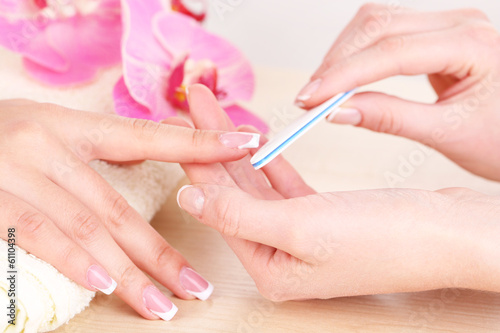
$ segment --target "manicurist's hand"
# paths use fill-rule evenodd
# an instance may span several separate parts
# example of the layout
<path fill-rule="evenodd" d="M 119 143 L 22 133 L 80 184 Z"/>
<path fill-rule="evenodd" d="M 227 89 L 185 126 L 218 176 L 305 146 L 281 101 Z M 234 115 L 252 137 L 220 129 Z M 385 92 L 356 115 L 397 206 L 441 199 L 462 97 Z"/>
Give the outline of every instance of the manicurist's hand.
<path fill-rule="evenodd" d="M 362 7 L 356 16 L 340 35 L 307 85 L 299 94 L 296 104 L 308 109 L 315 106 L 337 93 L 400 74 L 407 75 L 428 74 L 429 80 L 439 97 L 434 105 L 416 103 L 379 93 L 367 92 L 358 94 L 345 104 L 345 110 L 330 120 L 337 123 L 349 124 L 413 139 L 433 147 L 466 169 L 487 178 L 500 180 L 500 154 L 496 153 L 500 144 L 500 45 L 500 35 L 482 12 L 470 9 L 431 13 L 418 12 L 394 7 L 375 4 L 369 4 Z"/>
<path fill-rule="evenodd" d="M 500 284 L 497 278 L 500 273 L 500 248 L 498 241 L 500 234 L 500 199 L 463 189 L 449 189 L 436 192 L 398 189 L 329 193 L 317 193 L 307 186 L 289 164 L 280 156 L 259 171 L 253 169 L 247 157 L 239 161 L 207 165 L 191 164 L 182 165 L 194 185 L 182 189 L 178 195 L 180 206 L 201 222 L 220 231 L 255 281 L 263 295 L 274 300 L 317 298 L 423 290 L 447 287 L 474 288 L 500 292 Z M 219 109 L 216 100 L 206 88 L 194 85 L 190 90 L 191 115 L 197 128 L 234 130 L 223 111 Z M 182 121 L 170 120 L 175 124 Z"/>
<path fill-rule="evenodd" d="M 145 272 L 183 299 L 208 298 L 213 288 L 192 269 L 187 261 L 174 249 L 98 174 L 87 163 L 96 159 L 120 162 L 150 159 L 171 162 L 196 163 L 235 160 L 245 156 L 249 150 L 237 148 L 246 146 L 255 136 L 251 134 L 227 133 L 216 131 L 201 131 L 146 121 L 72 110 L 49 104 L 40 104 L 24 100 L 0 101 L 0 211 L 1 237 L 6 239 L 9 227 L 15 227 L 17 244 L 55 267 L 62 273 L 89 290 L 100 290 L 108 294 L 113 291 L 142 316 L 149 319 L 169 319 L 177 309 L 154 285 Z"/>

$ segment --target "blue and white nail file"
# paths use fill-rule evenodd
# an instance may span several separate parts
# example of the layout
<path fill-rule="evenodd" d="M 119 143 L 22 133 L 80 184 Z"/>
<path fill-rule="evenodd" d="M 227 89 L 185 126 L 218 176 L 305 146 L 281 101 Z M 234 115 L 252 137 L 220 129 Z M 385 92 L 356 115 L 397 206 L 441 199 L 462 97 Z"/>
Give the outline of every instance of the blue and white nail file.
<path fill-rule="evenodd" d="M 256 169 L 260 169 L 271 161 L 285 150 L 289 146 L 319 122 L 330 115 L 339 111 L 339 106 L 346 102 L 354 94 L 356 89 L 344 93 L 340 93 L 322 104 L 310 110 L 287 126 L 287 127 L 278 133 L 268 142 L 252 157 L 251 162 L 252 166 Z"/>

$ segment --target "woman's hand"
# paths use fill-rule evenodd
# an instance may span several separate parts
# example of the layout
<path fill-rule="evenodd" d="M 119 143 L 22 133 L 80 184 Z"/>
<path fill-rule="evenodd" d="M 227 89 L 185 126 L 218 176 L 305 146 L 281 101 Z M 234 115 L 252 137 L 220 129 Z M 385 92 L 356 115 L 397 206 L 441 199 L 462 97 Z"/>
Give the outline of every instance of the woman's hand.
<path fill-rule="evenodd" d="M 116 294 L 147 319 L 163 318 L 168 319 L 175 314 L 176 308 L 153 284 L 143 270 L 182 299 L 191 299 L 195 296 L 205 300 L 210 294 L 212 286 L 190 268 L 189 263 L 174 249 L 102 178 L 87 164 L 90 160 L 101 159 L 118 162 L 151 159 L 170 162 L 196 163 L 235 160 L 247 155 L 248 150 L 236 148 L 246 146 L 256 135 L 202 131 L 128 118 L 71 110 L 51 104 L 40 104 L 24 100 L 0 101 L 0 209 L 1 237 L 7 240 L 7 230 L 16 227 L 18 245 L 54 266 L 62 273 L 89 290 L 100 290 L 108 294 L 116 288 Z"/>
<path fill-rule="evenodd" d="M 436 13 L 424 13 L 373 4 L 369 4 L 362 7 L 358 14 L 340 35 L 307 85 L 298 95 L 297 104 L 307 109 L 315 106 L 337 93 L 397 75 L 429 74 L 429 80 L 439 97 L 436 103 L 431 105 L 416 103 L 379 93 L 369 92 L 358 94 L 344 105 L 345 109 L 330 121 L 338 123 L 351 124 L 372 130 L 402 136 L 419 141 L 436 149 L 464 168 L 477 174 L 495 180 L 500 180 L 500 154 L 496 153 L 500 143 L 500 35 L 482 12 L 471 9 Z"/>
<path fill-rule="evenodd" d="M 178 196 L 181 207 L 203 223 L 220 231 L 236 253 L 264 296 L 277 301 L 293 299 L 318 298 L 423 290 L 447 287 L 473 288 L 500 291 L 500 283 L 491 277 L 500 274 L 500 247 L 497 242 L 500 235 L 500 199 L 461 189 L 451 189 L 435 192 L 416 190 L 381 190 L 317 194 L 307 186 L 289 164 L 280 156 L 259 171 L 252 169 L 248 156 L 240 161 L 208 165 L 183 165 L 194 186 L 182 188 Z M 196 86 L 190 88 L 191 115 L 197 128 L 233 130 L 224 113 L 218 109 L 217 102 L 204 87 Z"/>

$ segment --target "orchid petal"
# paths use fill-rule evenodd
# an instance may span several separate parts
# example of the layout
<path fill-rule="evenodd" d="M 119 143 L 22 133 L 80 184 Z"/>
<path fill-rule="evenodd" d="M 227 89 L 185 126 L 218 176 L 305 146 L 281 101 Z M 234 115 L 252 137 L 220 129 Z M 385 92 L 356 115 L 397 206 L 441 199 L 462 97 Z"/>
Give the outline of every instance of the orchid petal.
<path fill-rule="evenodd" d="M 96 14 L 85 16 L 75 16 L 57 24 L 51 24 L 47 29 L 46 35 L 47 41 L 51 46 L 61 54 L 65 54 L 72 64 L 82 64 L 86 63 L 95 66 L 110 66 L 118 63 L 121 59 L 120 44 L 122 30 L 121 25 L 120 16 L 116 14 L 102 15 Z"/>
<path fill-rule="evenodd" d="M 258 117 L 247 110 L 240 106 L 235 104 L 224 108 L 227 114 L 232 121 L 235 126 L 246 125 L 251 125 L 257 128 L 261 132 L 265 134 L 267 133 L 269 129 L 266 123 Z"/>
<path fill-rule="evenodd" d="M 158 14 L 153 21 L 153 30 L 155 35 L 166 50 L 172 55 L 177 56 L 184 54 L 188 52 L 191 59 L 197 61 L 208 59 L 216 65 L 219 73 L 218 89 L 225 92 L 225 96 L 220 102 L 225 105 L 231 104 L 237 100 L 247 100 L 252 97 L 255 83 L 254 75 L 250 64 L 240 51 L 228 42 L 221 38 L 206 31 L 193 20 L 181 14 L 171 12 Z"/>
<path fill-rule="evenodd" d="M 134 118 L 154 120 L 155 121 L 160 121 L 166 118 L 176 115 L 176 111 L 172 107 L 168 106 L 163 110 L 162 114 L 154 114 L 149 111 L 149 109 L 138 103 L 135 100 L 130 94 L 123 77 L 117 82 L 114 88 L 113 93 L 114 100 L 115 106 L 115 110 L 117 114 L 122 116 Z"/>
<path fill-rule="evenodd" d="M 37 6 L 37 2 L 30 0 L 2 0 L 0 3 L 0 12 L 2 16 L 13 18 L 26 18 L 34 16 L 40 10 L 41 6 Z"/>
<path fill-rule="evenodd" d="M 143 63 L 134 58 L 126 56 L 123 60 L 123 67 L 125 83 L 134 99 L 140 104 L 146 107 L 154 113 L 161 116 L 163 109 L 168 107 L 168 103 L 166 93 L 168 77 L 168 67 L 160 66 L 150 63 Z"/>
<path fill-rule="evenodd" d="M 91 80 L 101 67 L 110 66 L 120 62 L 120 47 L 121 25 L 119 15 L 106 15 L 93 14 L 84 17 L 79 15 L 50 24 L 46 29 L 45 34 L 46 43 L 53 50 L 59 54 L 64 54 L 69 64 L 68 68 L 54 70 L 48 66 L 44 66 L 28 57 L 25 61 L 25 66 L 30 75 L 46 83 L 58 86 L 82 83 Z"/>
<path fill-rule="evenodd" d="M 69 63 L 66 58 L 59 53 L 46 43 L 45 34 L 48 25 L 42 22 L 38 22 L 33 20 L 27 20 L 23 19 L 12 22 L 4 17 L 0 17 L 0 31 L 3 31 L 0 35 L 0 45 L 14 52 L 19 53 L 30 60 L 30 61 L 54 71 L 64 71 L 68 69 Z"/>
<path fill-rule="evenodd" d="M 136 59 L 144 63 L 150 63 L 158 65 L 163 65 L 167 66 L 173 58 L 163 48 L 157 41 L 151 29 L 151 24 L 156 14 L 166 9 L 160 0 L 137 1 L 138 0 L 123 0 L 123 17 L 124 33 L 123 54 Z"/>
<path fill-rule="evenodd" d="M 158 116 L 162 114 L 162 110 L 167 107 L 168 103 L 164 94 L 166 87 L 167 76 L 173 58 L 157 41 L 151 29 L 151 23 L 157 13 L 166 10 L 162 1 L 158 0 L 139 1 L 133 0 L 122 0 L 123 9 L 124 39 L 122 49 L 124 73 L 124 79 L 130 93 L 137 102 L 146 107 Z"/>

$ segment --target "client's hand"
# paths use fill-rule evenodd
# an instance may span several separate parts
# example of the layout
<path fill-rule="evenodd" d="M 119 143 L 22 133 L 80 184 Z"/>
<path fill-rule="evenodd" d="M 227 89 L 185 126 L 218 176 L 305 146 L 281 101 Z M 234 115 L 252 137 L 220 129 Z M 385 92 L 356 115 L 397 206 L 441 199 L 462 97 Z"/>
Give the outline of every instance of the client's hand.
<path fill-rule="evenodd" d="M 147 319 L 159 318 L 151 311 L 166 319 L 175 312 L 175 307 L 153 284 L 143 270 L 182 299 L 205 298 L 209 296 L 210 286 L 191 269 L 189 263 L 174 249 L 98 174 L 87 165 L 90 160 L 101 159 L 118 162 L 150 159 L 171 162 L 195 163 L 235 160 L 249 154 L 247 149 L 237 149 L 254 138 L 252 134 L 234 134 L 215 131 L 202 131 L 139 120 L 72 110 L 49 104 L 40 104 L 24 100 L 0 101 L 0 237 L 7 239 L 9 228 L 15 227 L 18 245 L 54 266 L 62 273 L 87 289 L 94 290 L 98 289 L 109 294 L 116 288 L 116 294 Z"/>
<path fill-rule="evenodd" d="M 435 104 L 430 105 L 417 103 L 374 92 L 360 93 L 345 104 L 346 109 L 330 120 L 339 123 L 345 123 L 363 127 L 376 131 L 398 135 L 422 142 L 436 149 L 464 168 L 477 174 L 495 180 L 500 180 L 500 154 L 496 153 L 500 144 L 500 36 L 485 14 L 477 10 L 460 10 L 445 12 L 425 13 L 375 4 L 369 4 L 364 6 L 337 39 L 307 86 L 298 94 L 297 104 L 306 108 L 315 106 L 337 93 L 393 76 L 427 74 L 431 83 L 439 98 Z"/>
<path fill-rule="evenodd" d="M 380 190 L 316 194 L 281 156 L 257 172 L 253 169 L 248 156 L 240 161 L 209 165 L 187 164 L 183 166 L 194 186 L 183 188 L 179 193 L 180 206 L 203 223 L 220 231 L 238 256 L 264 296 L 277 301 L 293 299 L 320 298 L 355 295 L 423 290 L 446 287 L 461 287 L 500 291 L 500 281 L 491 277 L 500 275 L 500 248 L 498 240 L 500 233 L 500 199 L 463 189 L 449 189 L 435 192 L 416 190 Z M 190 90 L 191 115 L 197 128 L 235 130 L 208 90 L 200 86 L 192 86 Z M 180 120 L 171 120 L 178 125 Z"/>

